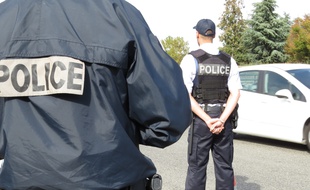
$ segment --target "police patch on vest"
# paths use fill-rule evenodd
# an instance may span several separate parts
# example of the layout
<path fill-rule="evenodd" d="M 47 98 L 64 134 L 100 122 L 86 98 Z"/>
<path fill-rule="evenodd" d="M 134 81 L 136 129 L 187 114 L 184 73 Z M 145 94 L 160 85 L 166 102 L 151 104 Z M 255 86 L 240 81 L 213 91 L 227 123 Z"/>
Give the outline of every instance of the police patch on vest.
<path fill-rule="evenodd" d="M 199 75 L 217 75 L 228 76 L 230 72 L 230 67 L 229 65 L 221 64 L 209 64 L 199 63 Z"/>
<path fill-rule="evenodd" d="M 0 61 L 0 97 L 34 96 L 43 95 L 57 94 L 61 93 L 83 95 L 85 72 L 85 64 L 82 62 L 73 58 L 57 56 L 52 56 L 50 57 L 42 58 L 20 59 L 8 59 Z"/>

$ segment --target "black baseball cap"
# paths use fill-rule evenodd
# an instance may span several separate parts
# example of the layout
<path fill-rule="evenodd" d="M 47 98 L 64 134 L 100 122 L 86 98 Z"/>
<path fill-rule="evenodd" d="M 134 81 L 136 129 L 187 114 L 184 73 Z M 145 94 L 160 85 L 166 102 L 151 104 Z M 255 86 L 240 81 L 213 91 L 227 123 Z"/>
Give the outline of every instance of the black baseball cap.
<path fill-rule="evenodd" d="M 198 21 L 197 25 L 192 28 L 196 29 L 198 32 L 198 33 L 204 36 L 211 36 L 215 35 L 216 26 L 215 25 L 213 21 L 209 19 L 202 19 Z M 210 31 L 210 33 L 206 34 L 209 29 Z"/>

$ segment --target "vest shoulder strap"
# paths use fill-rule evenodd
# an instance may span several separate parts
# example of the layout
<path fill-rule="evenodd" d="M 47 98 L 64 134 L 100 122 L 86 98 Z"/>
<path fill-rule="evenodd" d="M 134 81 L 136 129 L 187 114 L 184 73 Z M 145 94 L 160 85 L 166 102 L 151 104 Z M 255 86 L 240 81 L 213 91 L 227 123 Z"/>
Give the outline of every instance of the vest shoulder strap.
<path fill-rule="evenodd" d="M 207 53 L 203 50 L 201 49 L 197 49 L 199 50 L 191 51 L 190 54 L 192 55 L 197 59 L 199 63 L 201 63 L 209 58 L 211 58 L 215 56 L 222 60 L 226 63 L 230 63 L 231 56 L 228 54 L 222 51 L 219 51 L 219 55 L 212 55 Z"/>
<path fill-rule="evenodd" d="M 225 62 L 230 64 L 231 60 L 231 56 L 225 52 L 221 51 L 220 52 L 220 56 L 221 54 L 220 59 L 221 59 Z"/>
<path fill-rule="evenodd" d="M 191 51 L 190 54 L 193 55 L 200 63 L 207 59 L 211 57 L 212 56 L 201 49 L 197 49 L 199 50 Z"/>

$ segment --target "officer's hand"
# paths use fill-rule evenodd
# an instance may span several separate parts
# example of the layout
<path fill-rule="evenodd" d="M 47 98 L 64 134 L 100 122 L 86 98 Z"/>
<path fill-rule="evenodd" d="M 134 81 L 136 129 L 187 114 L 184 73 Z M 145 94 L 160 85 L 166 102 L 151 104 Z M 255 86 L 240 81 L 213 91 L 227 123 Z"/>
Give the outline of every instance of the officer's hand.
<path fill-rule="evenodd" d="M 212 118 L 205 121 L 205 122 L 211 131 L 213 125 L 219 120 L 215 118 Z"/>
<path fill-rule="evenodd" d="M 221 132 L 224 128 L 224 123 L 223 123 L 218 119 L 214 119 L 214 121 L 210 128 L 210 132 L 214 134 L 220 134 Z"/>

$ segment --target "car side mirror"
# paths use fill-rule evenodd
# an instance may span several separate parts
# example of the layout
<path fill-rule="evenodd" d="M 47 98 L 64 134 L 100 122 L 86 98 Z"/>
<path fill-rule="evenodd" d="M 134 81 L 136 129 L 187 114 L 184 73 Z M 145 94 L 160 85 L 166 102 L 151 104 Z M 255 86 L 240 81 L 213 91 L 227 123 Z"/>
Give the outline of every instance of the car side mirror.
<path fill-rule="evenodd" d="M 278 91 L 274 94 L 279 98 L 283 98 L 293 100 L 293 97 L 291 92 L 287 89 L 282 89 Z"/>

